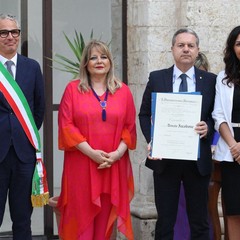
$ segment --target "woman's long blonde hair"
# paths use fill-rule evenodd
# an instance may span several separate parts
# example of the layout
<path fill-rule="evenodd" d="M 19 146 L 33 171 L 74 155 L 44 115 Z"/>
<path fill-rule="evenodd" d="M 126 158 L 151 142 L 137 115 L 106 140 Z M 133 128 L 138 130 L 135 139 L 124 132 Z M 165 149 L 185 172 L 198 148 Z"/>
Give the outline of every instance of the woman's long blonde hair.
<path fill-rule="evenodd" d="M 108 90 L 113 94 L 116 90 L 122 86 L 122 82 L 114 76 L 114 65 L 112 55 L 108 47 L 104 42 L 97 40 L 91 40 L 85 47 L 83 51 L 82 56 L 80 67 L 80 80 L 79 89 L 81 92 L 85 92 L 89 91 L 91 87 L 90 84 L 90 76 L 87 67 L 89 61 L 91 56 L 91 52 L 93 48 L 96 48 L 98 51 L 107 56 L 110 62 L 110 68 L 106 78 Z"/>

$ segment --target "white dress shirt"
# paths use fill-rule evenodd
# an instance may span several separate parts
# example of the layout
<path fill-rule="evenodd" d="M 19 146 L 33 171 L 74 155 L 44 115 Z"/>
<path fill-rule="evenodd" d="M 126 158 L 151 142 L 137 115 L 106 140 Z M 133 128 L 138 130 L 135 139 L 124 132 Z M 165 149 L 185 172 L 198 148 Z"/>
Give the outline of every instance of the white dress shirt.
<path fill-rule="evenodd" d="M 7 68 L 5 63 L 10 60 L 14 63 L 11 67 L 11 68 L 13 75 L 14 80 L 16 76 L 17 57 L 17 53 L 12 59 L 8 59 L 3 57 L 3 56 L 0 55 L 0 60 L 5 67 Z"/>
<path fill-rule="evenodd" d="M 187 80 L 188 92 L 195 92 L 196 90 L 196 83 L 194 67 L 193 65 L 187 72 L 184 73 L 187 75 Z M 180 76 L 183 72 L 176 67 L 176 65 L 174 65 L 173 74 L 173 92 L 179 92 L 179 87 L 182 80 L 180 77 Z"/>

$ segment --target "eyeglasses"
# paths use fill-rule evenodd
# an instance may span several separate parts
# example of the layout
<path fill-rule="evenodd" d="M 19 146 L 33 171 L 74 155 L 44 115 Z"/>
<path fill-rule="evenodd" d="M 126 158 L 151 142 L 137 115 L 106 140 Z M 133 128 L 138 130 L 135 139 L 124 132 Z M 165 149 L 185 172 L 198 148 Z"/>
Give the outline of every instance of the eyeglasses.
<path fill-rule="evenodd" d="M 7 38 L 9 34 L 10 32 L 12 36 L 14 38 L 15 38 L 19 37 L 20 33 L 20 29 L 14 29 L 12 30 L 0 30 L 0 37 L 3 38 Z"/>

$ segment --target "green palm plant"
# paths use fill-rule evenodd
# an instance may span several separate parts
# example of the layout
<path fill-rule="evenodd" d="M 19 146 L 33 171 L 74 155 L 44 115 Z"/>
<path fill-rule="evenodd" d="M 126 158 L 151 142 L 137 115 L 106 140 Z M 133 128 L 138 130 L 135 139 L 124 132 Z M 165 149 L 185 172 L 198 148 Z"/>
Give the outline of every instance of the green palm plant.
<path fill-rule="evenodd" d="M 74 56 L 74 58 L 73 60 L 68 58 L 63 55 L 56 53 L 53 59 L 51 59 L 51 60 L 59 65 L 60 66 L 53 67 L 56 69 L 65 72 L 71 73 L 73 76 L 73 78 L 77 78 L 79 75 L 79 68 L 82 56 L 83 50 L 85 46 L 85 41 L 81 33 L 82 32 L 78 33 L 75 29 L 75 34 L 73 40 L 71 41 L 67 35 L 63 32 L 63 33 L 68 45 L 70 48 Z M 93 37 L 93 31 L 92 29 L 90 36 L 90 41 Z"/>

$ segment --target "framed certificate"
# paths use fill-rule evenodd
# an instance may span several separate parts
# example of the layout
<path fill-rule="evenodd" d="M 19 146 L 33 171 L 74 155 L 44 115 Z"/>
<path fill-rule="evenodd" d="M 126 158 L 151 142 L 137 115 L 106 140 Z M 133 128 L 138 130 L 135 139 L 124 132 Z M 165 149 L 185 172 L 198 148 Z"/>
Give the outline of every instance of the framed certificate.
<path fill-rule="evenodd" d="M 152 141 L 151 156 L 155 158 L 173 159 L 180 160 L 197 160 L 199 151 L 199 136 L 194 130 L 197 123 L 200 122 L 202 99 L 202 94 L 195 92 L 193 93 L 152 93 L 152 122 L 151 135 Z"/>

